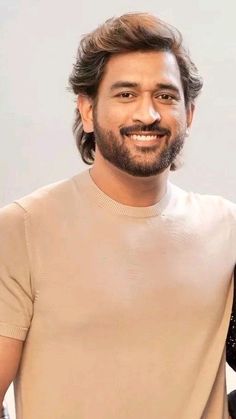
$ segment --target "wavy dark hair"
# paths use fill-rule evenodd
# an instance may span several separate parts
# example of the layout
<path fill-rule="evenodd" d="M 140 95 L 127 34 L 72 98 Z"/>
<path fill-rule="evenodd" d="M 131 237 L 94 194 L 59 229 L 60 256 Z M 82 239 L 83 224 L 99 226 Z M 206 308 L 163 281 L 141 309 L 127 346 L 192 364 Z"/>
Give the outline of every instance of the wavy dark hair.
<path fill-rule="evenodd" d="M 96 103 L 98 88 L 103 76 L 106 65 L 111 55 L 128 52 L 139 51 L 167 51 L 172 52 L 175 56 L 179 67 L 185 100 L 185 105 L 187 106 L 195 101 L 201 90 L 203 82 L 194 63 L 191 60 L 188 50 L 184 47 L 181 33 L 174 27 L 164 22 L 158 18 L 147 13 L 129 13 L 116 18 L 110 18 L 103 24 L 93 31 L 83 36 L 80 43 L 77 54 L 76 61 L 69 79 L 69 90 L 73 92 L 77 95 L 81 94 L 86 95 L 93 99 Z M 84 133 L 80 112 L 76 107 L 75 114 L 75 120 L 73 126 L 73 132 L 75 136 L 77 147 L 84 162 L 91 165 L 94 161 L 95 143 L 94 133 Z M 174 161 L 169 169 L 175 170 L 179 167 Z"/>

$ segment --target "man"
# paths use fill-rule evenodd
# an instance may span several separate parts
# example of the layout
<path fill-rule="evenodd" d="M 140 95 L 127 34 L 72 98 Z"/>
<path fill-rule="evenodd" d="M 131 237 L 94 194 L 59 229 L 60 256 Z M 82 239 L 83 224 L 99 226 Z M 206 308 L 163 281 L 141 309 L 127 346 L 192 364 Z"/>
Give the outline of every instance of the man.
<path fill-rule="evenodd" d="M 3 245 L 1 249 L 0 356 L 1 400 L 12 379 L 15 385 L 17 419 L 229 419 L 225 381 L 225 345 L 233 298 L 233 271 L 235 263 L 236 228 L 236 208 L 232 203 L 220 197 L 188 193 L 168 181 L 170 171 L 179 168 L 178 159 L 192 122 L 196 98 L 203 85 L 195 66 L 183 46 L 181 36 L 176 29 L 148 14 L 129 14 L 110 20 L 82 39 L 69 84 L 78 98 L 74 131 L 81 156 L 92 168 L 76 175 L 72 178 L 43 188 L 1 209 L 0 226 Z"/>

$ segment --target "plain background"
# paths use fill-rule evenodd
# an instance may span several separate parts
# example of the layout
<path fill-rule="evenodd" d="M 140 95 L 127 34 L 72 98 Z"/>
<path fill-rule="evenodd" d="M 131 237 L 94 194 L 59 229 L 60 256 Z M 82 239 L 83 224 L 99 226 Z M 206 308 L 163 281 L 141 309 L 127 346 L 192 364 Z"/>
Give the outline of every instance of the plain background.
<path fill-rule="evenodd" d="M 235 24 L 236 4 L 234 0 L 200 0 L 192 2 L 185 0 L 158 1 L 122 0 L 118 2 L 103 0 L 96 2 L 89 0 L 69 0 L 60 2 L 55 0 L 0 0 L 0 127 L 1 131 L 0 148 L 0 207 L 26 194 L 43 185 L 71 176 L 87 167 L 81 161 L 75 146 L 71 128 L 74 116 L 75 98 L 66 89 L 70 72 L 75 61 L 76 52 L 81 35 L 90 31 L 110 17 L 133 11 L 148 11 L 171 23 L 181 30 L 192 57 L 204 79 L 204 90 L 197 102 L 197 107 L 192 130 L 185 147 L 185 165 L 180 171 L 171 175 L 171 181 L 186 189 L 204 193 L 219 194 L 236 202 L 235 180 L 236 176 L 235 162 L 236 140 L 235 136 L 236 90 L 235 76 L 236 66 L 236 28 Z M 236 374 L 227 366 L 227 391 L 236 388 Z M 9 404 L 12 419 L 14 419 L 14 406 L 11 386 L 6 398 Z"/>

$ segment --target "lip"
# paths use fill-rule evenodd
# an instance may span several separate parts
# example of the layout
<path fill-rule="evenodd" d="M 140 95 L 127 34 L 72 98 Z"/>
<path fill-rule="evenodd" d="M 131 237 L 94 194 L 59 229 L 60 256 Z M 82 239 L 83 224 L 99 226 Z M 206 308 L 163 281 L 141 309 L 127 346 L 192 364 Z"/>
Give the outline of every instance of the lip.
<path fill-rule="evenodd" d="M 147 136 L 161 136 L 159 137 L 166 135 L 166 133 L 162 133 L 151 131 L 153 132 L 144 131 L 146 132 L 133 132 L 125 135 L 128 136 L 134 135 Z"/>
<path fill-rule="evenodd" d="M 144 147 L 147 146 L 157 144 L 159 144 L 161 140 L 165 137 L 166 137 L 166 134 L 159 134 L 154 132 L 148 133 L 149 132 L 142 133 L 138 132 L 140 133 L 134 133 L 126 135 L 125 136 L 136 145 Z M 131 135 L 144 136 L 156 136 L 156 138 L 147 140 L 130 139 Z"/>

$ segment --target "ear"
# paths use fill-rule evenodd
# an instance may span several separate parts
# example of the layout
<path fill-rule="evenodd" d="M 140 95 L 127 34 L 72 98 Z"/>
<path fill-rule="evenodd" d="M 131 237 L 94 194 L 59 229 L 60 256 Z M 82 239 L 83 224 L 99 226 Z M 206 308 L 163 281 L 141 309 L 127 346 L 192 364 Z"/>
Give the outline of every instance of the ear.
<path fill-rule="evenodd" d="M 83 130 L 87 133 L 93 132 L 93 103 L 91 98 L 86 95 L 81 95 L 81 93 L 78 97 L 77 102 L 77 107 L 80 113 L 82 121 L 83 126 Z"/>
<path fill-rule="evenodd" d="M 191 104 L 188 104 L 186 109 L 187 123 L 187 128 L 190 128 L 192 123 L 194 113 L 195 109 L 195 105 L 193 103 L 189 103 Z"/>

